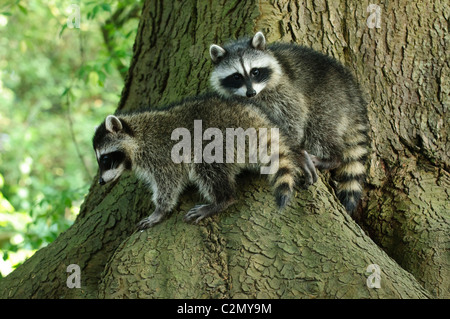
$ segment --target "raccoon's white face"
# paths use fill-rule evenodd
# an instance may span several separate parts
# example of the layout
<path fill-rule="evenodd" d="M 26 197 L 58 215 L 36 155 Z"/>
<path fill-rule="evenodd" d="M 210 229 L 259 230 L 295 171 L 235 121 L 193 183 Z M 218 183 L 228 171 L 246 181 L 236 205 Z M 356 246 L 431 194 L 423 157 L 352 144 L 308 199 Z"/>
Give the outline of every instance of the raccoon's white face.
<path fill-rule="evenodd" d="M 95 150 L 100 173 L 99 184 L 103 185 L 116 180 L 121 176 L 124 171 L 131 168 L 131 161 L 125 150 L 125 146 L 129 138 L 127 133 L 124 133 L 123 124 L 120 119 L 112 115 L 111 115 L 106 118 L 104 125 L 100 125 L 97 129 L 93 139 L 94 148 Z"/>
<path fill-rule="evenodd" d="M 124 153 L 120 151 L 103 152 L 96 150 L 97 159 L 100 173 L 99 184 L 103 185 L 110 182 L 117 180 L 126 169 L 126 157 Z"/>
<path fill-rule="evenodd" d="M 218 92 L 226 96 L 238 95 L 240 96 L 253 97 L 258 94 L 266 88 L 275 87 L 281 74 L 281 68 L 278 62 L 272 54 L 265 50 L 265 39 L 262 33 L 258 32 L 249 42 L 238 42 L 227 47 L 223 47 L 216 45 L 211 45 L 210 50 L 210 54 L 215 66 L 210 78 L 212 87 Z"/>
<path fill-rule="evenodd" d="M 213 72 L 211 78 L 211 82 L 214 88 L 225 95 L 236 95 L 252 97 L 261 92 L 267 85 L 273 72 L 273 71 L 265 60 L 258 60 L 254 61 L 246 59 L 238 59 L 233 63 L 228 65 L 224 68 L 219 66 Z"/>

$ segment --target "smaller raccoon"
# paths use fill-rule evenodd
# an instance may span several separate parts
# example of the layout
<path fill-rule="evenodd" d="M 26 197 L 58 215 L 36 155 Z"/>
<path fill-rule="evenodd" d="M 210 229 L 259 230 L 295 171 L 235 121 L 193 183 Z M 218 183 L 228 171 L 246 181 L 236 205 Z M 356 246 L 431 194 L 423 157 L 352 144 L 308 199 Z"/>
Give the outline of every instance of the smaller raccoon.
<path fill-rule="evenodd" d="M 196 184 L 201 194 L 211 203 L 193 207 L 183 218 L 188 222 L 197 222 L 208 216 L 221 212 L 235 201 L 236 177 L 243 169 L 261 168 L 263 162 L 249 163 L 250 152 L 244 163 L 234 162 L 215 163 L 184 161 L 178 164 L 174 162 L 171 156 L 176 141 L 172 138 L 174 130 L 181 128 L 194 132 L 194 121 L 202 120 L 203 127 L 216 128 L 225 133 L 227 128 L 258 129 L 264 128 L 269 129 L 275 127 L 260 110 L 252 102 L 241 99 L 225 99 L 213 94 L 186 100 L 163 109 L 151 110 L 119 115 L 109 115 L 103 123 L 97 128 L 93 138 L 93 143 L 99 167 L 99 181 L 101 185 L 117 180 L 123 172 L 130 170 L 153 191 L 154 212 L 137 225 L 138 229 L 146 229 L 160 222 L 174 208 L 183 189 L 190 183 Z M 274 174 L 269 174 L 268 179 L 274 188 L 277 205 L 282 208 L 286 205 L 293 193 L 296 178 L 299 172 L 296 161 L 301 154 L 294 154 L 286 145 L 282 136 L 278 138 L 278 153 L 273 143 L 273 135 L 267 135 L 267 146 L 278 159 L 278 167 Z M 194 150 L 192 149 L 190 158 L 194 158 Z M 248 148 L 248 139 L 246 139 L 246 151 Z"/>
<path fill-rule="evenodd" d="M 344 66 L 334 59 L 306 47 L 294 44 L 282 43 L 267 44 L 263 34 L 259 31 L 253 37 L 234 41 L 224 46 L 210 45 L 210 54 L 214 67 L 210 80 L 214 90 L 225 97 L 242 96 L 257 101 L 264 113 L 282 130 L 291 149 L 300 149 L 307 158 L 314 162 L 316 168 L 330 170 L 333 179 L 336 183 L 336 194 L 347 211 L 352 214 L 356 209 L 362 194 L 365 171 L 364 165 L 368 152 L 368 123 L 366 105 L 359 87 L 353 76 Z M 313 175 L 315 170 L 309 170 L 309 165 L 302 165 L 303 171 Z"/>

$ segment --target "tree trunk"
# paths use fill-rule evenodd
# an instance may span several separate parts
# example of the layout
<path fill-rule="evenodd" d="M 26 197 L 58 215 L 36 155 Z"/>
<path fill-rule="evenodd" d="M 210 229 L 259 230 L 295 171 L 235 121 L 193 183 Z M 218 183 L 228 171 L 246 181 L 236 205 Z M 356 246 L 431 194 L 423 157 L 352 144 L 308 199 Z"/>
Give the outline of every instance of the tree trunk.
<path fill-rule="evenodd" d="M 149 191 L 131 175 L 123 176 L 117 184 L 101 187 L 94 183 L 73 226 L 0 282 L 0 298 L 159 298 L 163 297 L 180 298 L 422 298 L 431 297 L 448 298 L 450 281 L 448 189 L 450 185 L 449 164 L 448 124 L 449 68 L 447 60 L 449 7 L 437 0 L 432 6 L 394 0 L 380 10 L 380 28 L 372 27 L 367 10 L 369 2 L 348 1 L 335 2 L 320 1 L 301 3 L 295 1 L 206 3 L 202 1 L 159 2 L 147 1 L 144 6 L 134 48 L 134 55 L 118 109 L 127 110 L 171 102 L 206 90 L 211 69 L 208 53 L 209 45 L 262 30 L 270 41 L 295 41 L 333 56 L 348 66 L 356 76 L 367 96 L 373 140 L 367 189 L 363 207 L 357 220 L 366 232 L 346 214 L 328 185 L 326 173 L 310 190 L 297 190 L 296 197 L 286 210 L 278 212 L 266 180 L 247 174 L 240 179 L 238 202 L 224 213 L 203 221 L 198 225 L 185 224 L 181 218 L 201 198 L 195 190 L 189 190 L 182 196 L 179 206 L 167 220 L 149 230 L 134 233 L 135 223 L 153 211 Z M 67 288 L 67 268 L 69 264 L 78 264 L 81 270 L 81 288 Z M 368 265 L 379 265 L 381 289 L 370 288 Z"/>

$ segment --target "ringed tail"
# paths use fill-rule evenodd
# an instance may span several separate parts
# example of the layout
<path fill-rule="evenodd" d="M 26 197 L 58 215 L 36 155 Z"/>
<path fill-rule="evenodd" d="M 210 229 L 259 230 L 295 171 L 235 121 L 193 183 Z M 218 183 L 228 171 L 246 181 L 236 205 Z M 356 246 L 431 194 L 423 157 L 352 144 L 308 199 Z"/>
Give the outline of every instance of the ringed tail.
<path fill-rule="evenodd" d="M 279 209 L 283 209 L 288 203 L 293 195 L 298 169 L 288 154 L 284 152 L 280 152 L 278 155 L 279 163 L 278 170 L 273 174 L 269 175 L 269 179 L 274 191 L 276 202 Z"/>
<path fill-rule="evenodd" d="M 331 172 L 335 181 L 337 182 L 336 193 L 338 198 L 345 208 L 347 212 L 351 215 L 356 209 L 362 196 L 363 189 L 366 173 L 365 162 L 367 158 L 368 151 L 368 147 L 367 143 L 368 139 L 367 134 L 367 128 L 363 125 L 358 125 L 356 133 L 345 138 L 346 147 L 343 152 L 342 164 Z"/>

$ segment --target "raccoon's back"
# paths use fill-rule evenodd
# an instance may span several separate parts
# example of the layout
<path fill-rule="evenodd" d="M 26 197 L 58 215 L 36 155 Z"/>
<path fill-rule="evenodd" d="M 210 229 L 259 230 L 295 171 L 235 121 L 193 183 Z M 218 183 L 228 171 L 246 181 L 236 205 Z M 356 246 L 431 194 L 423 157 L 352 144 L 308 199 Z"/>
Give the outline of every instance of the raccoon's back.
<path fill-rule="evenodd" d="M 171 117 L 178 119 L 178 124 L 190 130 L 193 129 L 194 120 L 201 120 L 203 129 L 212 128 L 216 128 L 223 130 L 230 128 L 268 127 L 273 126 L 255 103 L 247 99 L 239 97 L 224 98 L 214 93 L 209 93 L 198 97 L 185 99 L 170 110 Z"/>
<path fill-rule="evenodd" d="M 121 116 L 126 118 L 133 119 L 129 122 L 138 130 L 150 134 L 155 131 L 164 134 L 168 134 L 177 128 L 185 128 L 189 130 L 194 130 L 194 120 L 202 120 L 203 127 L 226 128 L 238 127 L 242 125 L 256 124 L 260 122 L 267 123 L 267 117 L 259 109 L 255 102 L 241 97 L 235 97 L 225 98 L 213 92 L 194 97 L 189 97 L 174 103 L 156 108 L 149 108 L 127 113 L 122 113 Z"/>
<path fill-rule="evenodd" d="M 293 79 L 307 77 L 310 79 L 316 79 L 329 73 L 334 71 L 344 77 L 351 76 L 346 68 L 339 62 L 333 58 L 312 49 L 308 47 L 294 44 L 282 43 L 273 43 L 267 48 L 272 51 L 277 59 L 281 64 L 285 72 Z"/>
<path fill-rule="evenodd" d="M 317 95 L 325 93 L 341 95 L 343 92 L 354 97 L 361 95 L 358 85 L 350 71 L 338 61 L 331 57 L 304 46 L 294 44 L 280 43 L 274 43 L 268 47 L 281 65 L 284 73 L 294 85 L 306 95 Z"/>

